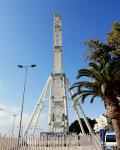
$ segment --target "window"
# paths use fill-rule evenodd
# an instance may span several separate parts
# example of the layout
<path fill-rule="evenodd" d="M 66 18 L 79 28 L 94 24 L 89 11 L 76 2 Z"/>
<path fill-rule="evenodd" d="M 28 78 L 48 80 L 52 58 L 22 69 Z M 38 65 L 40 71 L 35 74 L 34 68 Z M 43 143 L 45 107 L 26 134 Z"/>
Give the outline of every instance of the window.
<path fill-rule="evenodd" d="M 56 18 L 55 21 L 55 26 L 59 26 L 60 22 L 59 18 Z"/>
<path fill-rule="evenodd" d="M 106 142 L 116 142 L 116 140 L 115 135 L 106 135 Z"/>
<path fill-rule="evenodd" d="M 55 35 L 55 44 L 56 46 L 60 46 L 60 32 L 56 32 Z"/>

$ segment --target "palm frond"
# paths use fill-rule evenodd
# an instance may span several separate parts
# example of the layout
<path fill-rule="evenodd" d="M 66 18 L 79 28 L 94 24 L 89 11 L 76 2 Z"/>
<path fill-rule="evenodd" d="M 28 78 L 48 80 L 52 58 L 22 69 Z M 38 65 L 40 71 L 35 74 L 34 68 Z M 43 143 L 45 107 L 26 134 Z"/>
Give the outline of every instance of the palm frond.
<path fill-rule="evenodd" d="M 79 93 L 75 93 L 72 97 L 73 100 L 78 94 Z"/>
<path fill-rule="evenodd" d="M 99 77 L 103 83 L 104 79 L 104 77 L 105 77 L 102 71 L 103 71 L 103 68 L 101 67 L 102 66 L 94 63 L 90 63 L 89 65 L 89 69 L 91 72 L 92 73 Z M 106 67 L 105 70 L 107 70 Z M 93 76 L 93 78 L 94 78 L 94 77 Z"/>
<path fill-rule="evenodd" d="M 85 94 L 85 95 L 81 97 L 81 102 L 84 103 L 86 97 L 90 95 L 89 94 Z"/>
<path fill-rule="evenodd" d="M 110 63 L 106 63 L 106 64 L 102 70 L 101 72 L 103 77 L 105 81 L 108 81 L 110 78 Z"/>
<path fill-rule="evenodd" d="M 98 96 L 97 95 L 96 92 L 92 91 L 85 91 L 81 92 L 79 95 L 79 93 L 75 93 L 72 97 L 75 102 L 75 105 L 79 99 L 80 99 L 80 100 L 83 104 L 85 99 L 87 96 L 94 95 Z"/>
<path fill-rule="evenodd" d="M 85 86 L 85 88 L 89 87 L 93 87 L 98 83 L 94 82 L 90 82 L 82 81 L 80 82 L 74 83 L 72 87 L 70 88 L 77 88 L 75 87 L 80 88 L 84 88 Z"/>
<path fill-rule="evenodd" d="M 81 87 L 85 84 L 84 80 L 83 82 L 77 82 L 73 84 L 71 88 Z"/>
<path fill-rule="evenodd" d="M 120 59 L 119 61 L 112 63 L 111 64 L 111 70 L 112 72 L 111 73 L 113 74 L 118 71 L 120 71 Z"/>
<path fill-rule="evenodd" d="M 84 93 L 81 97 L 81 99 L 80 99 L 83 104 L 84 102 L 86 97 L 92 95 L 93 95 L 93 96 L 97 94 L 92 91 L 88 91 L 90 92 Z"/>
<path fill-rule="evenodd" d="M 91 99 L 90 103 L 93 103 L 94 99 L 99 95 L 93 95 Z"/>
<path fill-rule="evenodd" d="M 85 83 L 79 86 L 78 87 L 78 92 L 83 92 L 85 88 L 89 93 L 89 90 L 92 91 L 95 89 L 98 89 L 98 83 L 94 82 L 95 83 L 89 82 L 83 82 Z"/>
<path fill-rule="evenodd" d="M 102 68 L 100 64 L 99 65 L 93 62 L 90 62 L 89 65 L 89 67 L 93 67 L 95 70 L 100 71 L 101 71 Z"/>
<path fill-rule="evenodd" d="M 92 92 L 95 90 L 91 89 L 86 89 L 84 90 L 78 89 L 78 92 L 76 92 L 80 95 L 81 94 Z"/>
<path fill-rule="evenodd" d="M 86 94 L 89 95 L 88 92 L 88 91 L 82 93 L 81 94 L 77 93 L 75 93 L 72 97 L 72 98 L 74 102 L 74 106 L 77 104 L 78 100 L 86 95 Z"/>
<path fill-rule="evenodd" d="M 79 70 L 77 78 L 78 80 L 79 78 L 84 76 L 92 78 L 102 83 L 103 82 L 103 78 L 102 78 L 101 74 L 99 74 L 96 70 L 96 72 L 93 70 L 86 69 L 83 69 Z"/>

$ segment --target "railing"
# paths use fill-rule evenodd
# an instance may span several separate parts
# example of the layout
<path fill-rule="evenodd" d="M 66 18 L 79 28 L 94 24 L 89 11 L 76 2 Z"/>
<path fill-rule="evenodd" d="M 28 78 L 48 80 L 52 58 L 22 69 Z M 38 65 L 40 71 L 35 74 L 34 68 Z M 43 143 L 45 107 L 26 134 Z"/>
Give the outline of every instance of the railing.
<path fill-rule="evenodd" d="M 100 137 L 97 135 L 92 134 L 93 141 L 96 148 L 96 150 L 102 150 L 103 148 L 100 142 Z"/>
<path fill-rule="evenodd" d="M 92 135 L 78 135 L 74 134 L 72 135 L 45 135 L 33 136 L 21 137 L 19 143 L 19 150 L 57 150 L 59 147 L 59 150 L 61 150 L 63 148 L 65 150 L 67 149 L 72 150 L 82 150 L 82 147 L 90 147 L 92 148 L 87 148 L 88 150 L 92 150 L 92 149 L 96 150 L 101 150 L 102 149 L 98 147 L 97 149 L 95 147 L 95 141 Z M 17 147 L 18 147 L 17 142 L 18 144 L 18 138 L 14 136 L 13 137 L 9 136 L 0 136 L 0 150 L 18 150 Z"/>

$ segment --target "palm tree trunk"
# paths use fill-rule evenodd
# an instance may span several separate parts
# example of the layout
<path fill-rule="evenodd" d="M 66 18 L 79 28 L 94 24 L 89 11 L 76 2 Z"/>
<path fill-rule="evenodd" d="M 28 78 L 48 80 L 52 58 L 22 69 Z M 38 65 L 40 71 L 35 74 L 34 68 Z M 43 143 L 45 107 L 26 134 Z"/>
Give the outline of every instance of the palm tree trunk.
<path fill-rule="evenodd" d="M 112 123 L 114 128 L 114 130 L 116 134 L 117 148 L 117 150 L 120 150 L 120 119 L 112 119 Z"/>
<path fill-rule="evenodd" d="M 113 126 L 116 137 L 117 146 L 117 150 L 120 150 L 120 107 L 118 103 L 116 102 L 118 102 L 117 98 L 114 97 L 114 98 L 110 95 L 108 96 L 106 96 L 104 100 L 105 100 L 106 108 L 107 108 L 108 116 L 112 121 Z"/>

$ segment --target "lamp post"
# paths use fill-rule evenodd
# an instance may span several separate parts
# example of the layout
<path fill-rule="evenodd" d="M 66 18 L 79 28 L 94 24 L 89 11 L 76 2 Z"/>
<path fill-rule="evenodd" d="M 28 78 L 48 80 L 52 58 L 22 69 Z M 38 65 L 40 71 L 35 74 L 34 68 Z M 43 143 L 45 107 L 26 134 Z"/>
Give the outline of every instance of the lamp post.
<path fill-rule="evenodd" d="M 23 91 L 22 102 L 21 112 L 20 119 L 19 131 L 18 136 L 18 143 L 17 150 L 19 149 L 19 142 L 21 135 L 22 119 L 23 113 L 24 99 L 25 95 L 26 85 L 27 74 L 28 68 L 32 67 L 30 68 L 36 67 L 36 64 L 33 64 L 28 66 L 22 65 L 18 65 L 18 68 L 25 68 L 25 72 L 24 83 Z"/>
<path fill-rule="evenodd" d="M 14 131 L 15 119 L 16 115 L 13 115 L 14 119 L 13 117 L 13 124 L 12 133 L 12 137 L 14 132 Z"/>

